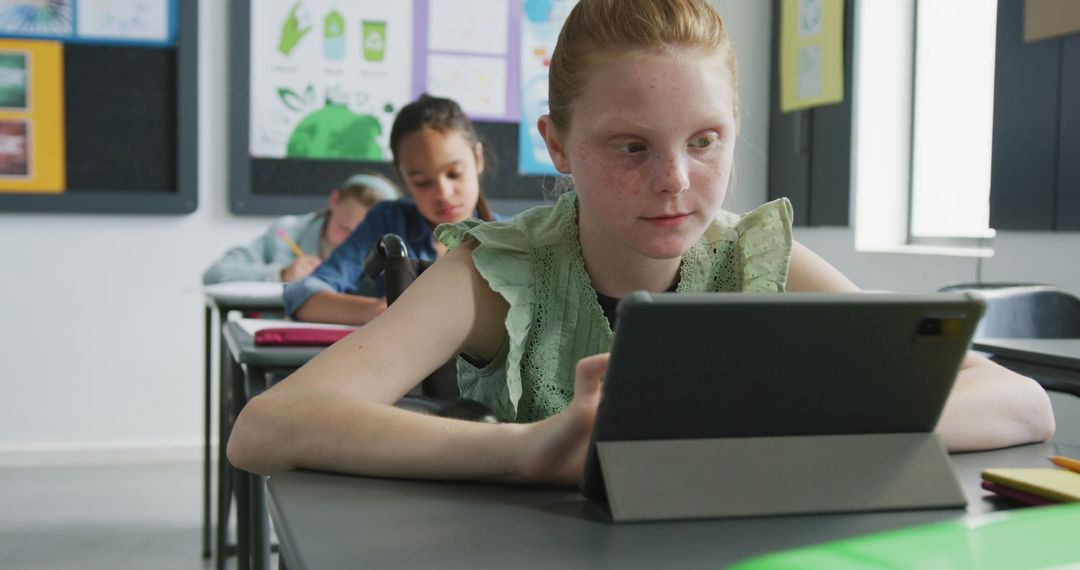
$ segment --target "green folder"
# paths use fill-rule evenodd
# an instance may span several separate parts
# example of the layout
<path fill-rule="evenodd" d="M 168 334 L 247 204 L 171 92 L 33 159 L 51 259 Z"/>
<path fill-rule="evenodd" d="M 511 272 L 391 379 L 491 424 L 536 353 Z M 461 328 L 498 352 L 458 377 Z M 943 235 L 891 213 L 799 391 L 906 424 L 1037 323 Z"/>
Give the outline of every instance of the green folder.
<path fill-rule="evenodd" d="M 1080 567 L 1080 503 L 1056 506 L 1032 507 L 992 513 L 976 517 L 861 536 L 751 558 L 732 565 L 731 570 L 776 570 L 826 568 L 831 570 L 905 568 L 932 569 L 977 569 L 981 570 Z"/>

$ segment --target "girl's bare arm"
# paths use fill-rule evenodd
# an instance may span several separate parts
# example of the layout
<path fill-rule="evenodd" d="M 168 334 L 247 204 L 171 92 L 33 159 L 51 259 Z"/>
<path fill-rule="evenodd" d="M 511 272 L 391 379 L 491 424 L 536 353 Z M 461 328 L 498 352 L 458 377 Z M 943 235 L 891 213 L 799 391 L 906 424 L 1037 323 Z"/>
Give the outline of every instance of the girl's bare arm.
<path fill-rule="evenodd" d="M 228 447 L 229 459 L 240 468 L 264 474 L 299 467 L 378 475 L 486 479 L 511 479 L 515 478 L 516 438 L 522 427 L 511 424 L 489 425 L 432 417 L 397 409 L 391 405 L 443 362 L 462 351 L 484 358 L 495 355 L 504 337 L 505 302 L 488 287 L 472 265 L 469 245 L 457 249 L 422 275 L 385 314 L 329 348 L 279 384 L 249 402 L 235 423 Z"/>

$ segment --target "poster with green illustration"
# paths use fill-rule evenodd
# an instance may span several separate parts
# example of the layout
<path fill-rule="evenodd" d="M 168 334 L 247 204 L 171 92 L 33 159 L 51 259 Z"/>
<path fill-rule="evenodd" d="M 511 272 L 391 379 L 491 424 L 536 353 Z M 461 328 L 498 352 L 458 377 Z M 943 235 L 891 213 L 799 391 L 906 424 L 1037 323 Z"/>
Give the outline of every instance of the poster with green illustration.
<path fill-rule="evenodd" d="M 389 160 L 388 135 L 396 110 L 412 99 L 413 49 L 413 1 L 407 0 L 260 0 L 251 2 L 248 149 L 252 157 L 273 159 L 354 160 L 381 162 Z"/>
<path fill-rule="evenodd" d="M 375 161 L 383 161 L 383 153 L 378 141 L 383 132 L 382 126 L 376 117 L 353 113 L 346 106 L 329 102 L 326 106 L 304 117 L 292 132 L 287 144 L 286 155 L 291 158 L 348 159 Z"/>
<path fill-rule="evenodd" d="M 28 86 L 27 82 L 28 72 L 27 54 L 19 52 L 0 52 L 0 109 L 7 109 L 26 110 L 28 100 Z"/>

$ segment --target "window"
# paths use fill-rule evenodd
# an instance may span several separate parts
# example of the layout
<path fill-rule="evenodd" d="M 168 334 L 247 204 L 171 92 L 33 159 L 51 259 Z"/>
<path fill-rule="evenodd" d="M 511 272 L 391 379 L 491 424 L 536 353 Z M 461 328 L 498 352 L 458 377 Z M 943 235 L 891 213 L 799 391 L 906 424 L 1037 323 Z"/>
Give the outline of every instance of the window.
<path fill-rule="evenodd" d="M 926 243 L 928 238 L 984 238 L 994 235 L 989 226 L 989 217 L 997 3 L 984 0 L 918 1 L 916 8 L 913 109 L 912 118 L 910 243 Z"/>
<path fill-rule="evenodd" d="M 853 60 L 852 166 L 855 242 L 856 250 L 975 256 L 991 255 L 984 239 L 994 235 L 989 226 L 989 198 L 994 85 L 994 53 L 996 46 L 996 2 L 977 0 L 856 2 Z"/>

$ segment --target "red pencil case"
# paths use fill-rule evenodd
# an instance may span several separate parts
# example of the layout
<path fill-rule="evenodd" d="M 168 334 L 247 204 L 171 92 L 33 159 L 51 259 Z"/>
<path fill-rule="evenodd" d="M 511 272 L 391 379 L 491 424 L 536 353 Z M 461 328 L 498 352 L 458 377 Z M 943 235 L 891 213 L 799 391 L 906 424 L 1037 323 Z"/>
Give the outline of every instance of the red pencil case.
<path fill-rule="evenodd" d="M 312 328 L 282 327 L 284 328 L 268 328 L 257 331 L 254 336 L 255 345 L 317 346 L 328 346 L 347 336 L 352 333 L 354 329 Z"/>

